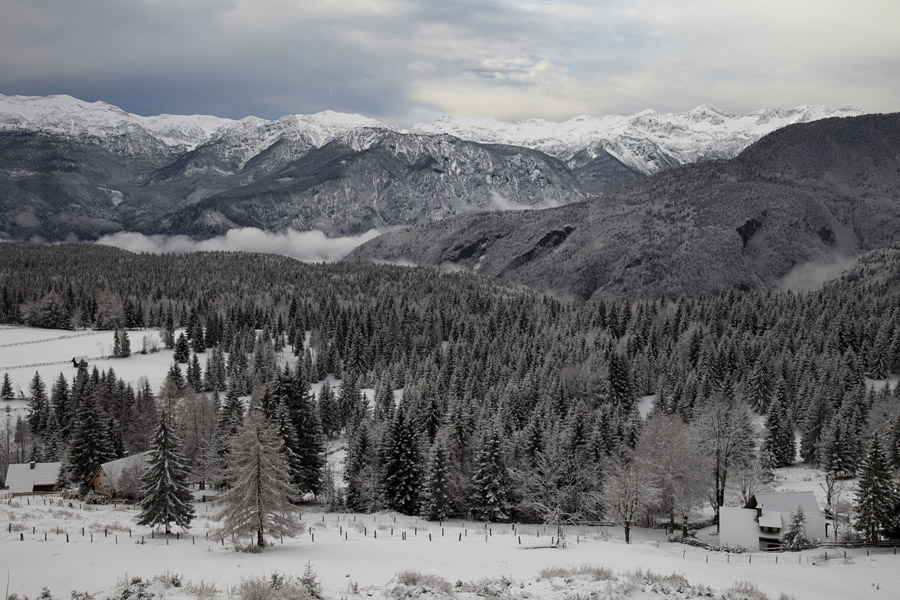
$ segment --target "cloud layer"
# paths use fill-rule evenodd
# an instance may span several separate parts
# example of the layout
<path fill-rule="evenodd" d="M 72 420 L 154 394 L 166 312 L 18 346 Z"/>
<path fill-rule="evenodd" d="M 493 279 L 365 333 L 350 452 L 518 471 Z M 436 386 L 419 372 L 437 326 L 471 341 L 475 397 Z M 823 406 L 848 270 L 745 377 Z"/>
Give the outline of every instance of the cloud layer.
<path fill-rule="evenodd" d="M 142 0 L 6 0 L 0 22 L 0 94 L 66 93 L 88 100 L 103 100 L 140 114 L 204 113 L 237 118 L 250 114 L 270 118 L 329 109 L 360 113 L 402 124 L 432 112 L 487 116 L 510 120 L 532 117 L 564 119 L 581 114 L 632 113 L 643 109 L 686 110 L 705 102 L 733 112 L 804 104 L 857 105 L 868 111 L 900 110 L 900 50 L 900 3 L 883 0 L 812 0 L 733 2 L 714 0 L 615 0 L 442 0 Z"/>
<path fill-rule="evenodd" d="M 239 251 L 278 254 L 295 258 L 307 262 L 331 262 L 340 260 L 357 246 L 379 235 L 378 231 L 373 229 L 361 235 L 328 239 L 321 231 L 298 232 L 291 229 L 281 233 L 267 232 L 253 227 L 229 230 L 225 235 L 203 240 L 196 240 L 184 235 L 159 235 L 147 236 L 143 234 L 131 232 L 122 232 L 100 238 L 96 243 L 112 246 L 134 252 L 161 253 L 183 253 L 203 251 Z"/>

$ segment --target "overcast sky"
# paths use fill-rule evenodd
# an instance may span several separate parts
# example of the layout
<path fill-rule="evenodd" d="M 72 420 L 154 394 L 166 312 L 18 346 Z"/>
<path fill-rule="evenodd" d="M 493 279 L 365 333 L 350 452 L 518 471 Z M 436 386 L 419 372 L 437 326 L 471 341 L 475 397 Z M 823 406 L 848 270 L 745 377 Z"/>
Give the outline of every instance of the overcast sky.
<path fill-rule="evenodd" d="M 643 1 L 567 0 L 0 0 L 0 93 L 31 95 L 68 94 L 88 101 L 102 100 L 138 114 L 197 113 L 237 118 L 252 115 L 268 118 L 329 109 L 364 114 L 403 126 L 437 113 L 515 120 L 532 117 L 561 120 L 582 114 L 629 114 L 646 108 L 678 112 L 705 103 L 739 114 L 766 107 L 791 107 L 802 104 L 855 105 L 872 112 L 900 111 L 900 3 L 896 0 L 649 0 Z"/>

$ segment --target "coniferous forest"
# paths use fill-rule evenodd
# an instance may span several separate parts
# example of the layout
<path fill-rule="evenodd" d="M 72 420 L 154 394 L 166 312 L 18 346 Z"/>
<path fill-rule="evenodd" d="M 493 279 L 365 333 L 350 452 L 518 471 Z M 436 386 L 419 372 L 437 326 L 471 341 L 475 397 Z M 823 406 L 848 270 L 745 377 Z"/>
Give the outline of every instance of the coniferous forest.
<path fill-rule="evenodd" d="M 134 254 L 102 246 L 4 243 L 0 259 L 0 323 L 53 328 L 95 328 L 115 331 L 120 353 L 150 351 L 139 344 L 141 328 L 157 329 L 176 357 L 160 390 L 124 382 L 112 371 L 83 368 L 73 380 L 32 381 L 26 433 L 29 457 L 63 461 L 63 481 L 82 486 L 102 461 L 150 449 L 160 413 L 172 414 L 191 481 L 203 486 L 230 487 L 235 474 L 227 468 L 233 440 L 249 416 L 240 397 L 250 396 L 279 436 L 296 501 L 316 497 L 331 508 L 365 511 L 389 509 L 434 519 L 463 516 L 495 521 L 532 520 L 559 524 L 610 519 L 629 525 L 654 516 L 686 528 L 688 515 L 701 504 L 723 505 L 727 485 L 748 492 L 774 468 L 794 463 L 797 439 L 800 458 L 839 479 L 854 476 L 867 462 L 870 441 L 875 432 L 894 476 L 900 466 L 900 387 L 865 385 L 900 371 L 900 288 L 875 278 L 860 277 L 834 282 L 813 293 L 746 292 L 650 301 L 566 301 L 472 274 L 355 262 L 307 265 L 285 257 L 244 253 Z M 325 441 L 346 439 L 342 487 L 325 467 Z M 639 399 L 655 395 L 649 419 L 639 416 Z M 313 394 L 312 384 L 330 380 Z M 374 388 L 372 402 L 361 393 Z"/>

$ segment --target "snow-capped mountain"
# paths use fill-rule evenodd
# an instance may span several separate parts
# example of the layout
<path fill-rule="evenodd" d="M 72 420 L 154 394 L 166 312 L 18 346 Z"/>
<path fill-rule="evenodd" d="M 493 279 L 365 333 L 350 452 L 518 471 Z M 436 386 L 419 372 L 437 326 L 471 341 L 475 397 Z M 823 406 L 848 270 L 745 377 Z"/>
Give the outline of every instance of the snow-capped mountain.
<path fill-rule="evenodd" d="M 833 111 L 820 107 L 761 111 L 745 116 L 728 115 L 705 105 L 687 113 L 661 114 L 649 110 L 632 116 L 580 117 L 561 123 L 538 120 L 508 123 L 487 119 L 442 118 L 404 130 L 364 116 L 327 111 L 310 115 L 289 115 L 276 120 L 249 117 L 238 120 L 199 115 L 138 116 L 102 102 L 86 102 L 67 96 L 32 97 L 0 96 L 0 238 L 30 239 L 35 236 L 56 240 L 74 236 L 91 239 L 123 229 L 153 233 L 221 234 L 234 227 L 317 229 L 336 234 L 358 233 L 370 229 L 435 221 L 464 212 L 550 207 L 610 194 L 660 170 L 690 162 L 732 157 L 768 132 L 789 123 L 861 112 L 848 108 Z"/>
<path fill-rule="evenodd" d="M 863 114 L 862 110 L 854 107 L 828 108 L 824 106 L 801 106 L 791 109 L 766 109 L 743 115 L 729 114 L 708 105 L 702 105 L 690 111 L 678 113 L 662 113 L 646 110 L 633 115 L 581 116 L 562 122 L 533 119 L 512 123 L 486 118 L 460 118 L 447 115 L 430 122 L 414 125 L 410 131 L 435 134 L 444 133 L 475 142 L 517 145 L 538 150 L 562 160 L 575 168 L 605 150 L 626 165 L 646 174 L 652 174 L 676 165 L 720 158 L 731 158 L 764 135 L 790 124 L 808 122 L 830 117 L 845 117 Z"/>

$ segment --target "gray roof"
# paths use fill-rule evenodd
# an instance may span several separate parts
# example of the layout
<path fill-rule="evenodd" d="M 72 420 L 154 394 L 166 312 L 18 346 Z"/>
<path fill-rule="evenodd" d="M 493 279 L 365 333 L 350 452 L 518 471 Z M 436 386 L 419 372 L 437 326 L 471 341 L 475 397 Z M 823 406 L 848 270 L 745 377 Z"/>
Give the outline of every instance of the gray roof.
<path fill-rule="evenodd" d="M 778 493 L 772 492 L 759 493 L 755 494 L 755 505 L 767 511 L 775 511 L 789 514 L 795 511 L 798 507 L 802 507 L 803 511 L 808 514 L 822 512 L 813 492 L 809 491 L 804 492 L 782 492 Z M 750 504 L 754 504 L 752 499 Z"/>
<path fill-rule="evenodd" d="M 56 484 L 61 464 L 59 461 L 50 463 L 34 463 L 34 468 L 30 468 L 32 463 L 18 464 L 9 464 L 5 482 L 10 494 L 16 494 L 29 493 L 33 491 L 34 486 L 48 486 Z"/>
<path fill-rule="evenodd" d="M 150 456 L 150 452 L 146 451 L 102 464 L 101 468 L 109 479 L 112 485 L 115 486 L 117 481 L 122 474 L 132 470 L 136 470 L 141 474 L 149 463 Z"/>

